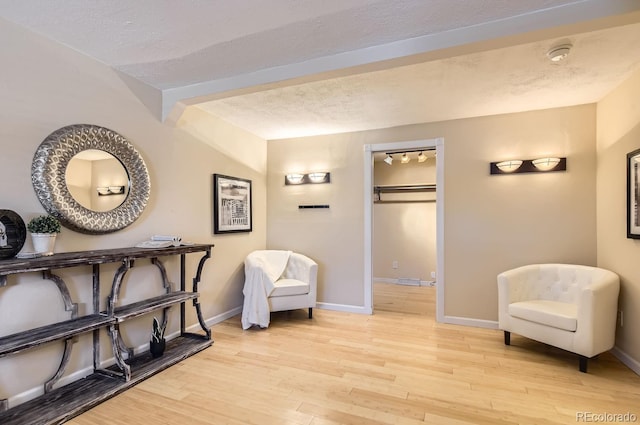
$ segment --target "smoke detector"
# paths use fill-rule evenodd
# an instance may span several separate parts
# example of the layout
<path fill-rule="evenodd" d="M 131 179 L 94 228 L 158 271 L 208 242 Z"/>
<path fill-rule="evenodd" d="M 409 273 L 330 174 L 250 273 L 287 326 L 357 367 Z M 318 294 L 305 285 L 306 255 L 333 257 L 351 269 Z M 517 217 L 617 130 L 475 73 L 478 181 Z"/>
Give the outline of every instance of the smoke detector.
<path fill-rule="evenodd" d="M 569 44 L 562 44 L 552 48 L 547 52 L 547 56 L 551 62 L 557 63 L 567 58 L 573 45 Z"/>

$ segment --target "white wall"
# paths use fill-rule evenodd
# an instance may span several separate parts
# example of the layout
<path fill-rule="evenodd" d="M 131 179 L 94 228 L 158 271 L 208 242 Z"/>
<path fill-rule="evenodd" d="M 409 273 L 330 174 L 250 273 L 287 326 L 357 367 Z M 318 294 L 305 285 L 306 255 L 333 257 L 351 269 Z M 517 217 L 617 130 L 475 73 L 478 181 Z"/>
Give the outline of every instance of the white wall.
<path fill-rule="evenodd" d="M 640 71 L 638 71 L 624 83 L 598 103 L 597 112 L 597 145 L 598 159 L 597 182 L 597 209 L 598 265 L 618 273 L 621 279 L 621 289 L 618 308 L 623 311 L 623 327 L 618 326 L 616 337 L 616 346 L 636 372 L 640 374 L 640 339 L 638 331 L 640 324 L 640 269 L 638 265 L 640 257 L 640 240 L 628 239 L 626 235 L 626 184 L 626 154 L 640 148 Z"/>
<path fill-rule="evenodd" d="M 136 222 L 122 231 L 100 236 L 80 234 L 64 228 L 57 241 L 56 252 L 132 246 L 154 234 L 177 234 L 189 241 L 215 244 L 212 257 L 206 264 L 199 289 L 205 318 L 214 320 L 227 314 L 237 313 L 242 304 L 243 259 L 251 250 L 264 248 L 266 244 L 266 142 L 242 130 L 215 120 L 185 121 L 173 127 L 160 123 L 133 94 L 113 70 L 76 52 L 0 20 L 0 55 L 3 59 L 0 69 L 0 162 L 0 208 L 14 210 L 26 221 L 33 216 L 45 212 L 34 192 L 31 182 L 31 162 L 37 147 L 50 133 L 66 125 L 84 123 L 105 126 L 123 135 L 135 146 L 145 160 L 151 178 L 151 194 L 147 208 Z M 10 276 L 6 287 L 0 289 L 0 336 L 69 318 L 54 284 L 35 274 Z M 219 173 L 251 179 L 254 183 L 253 212 L 253 233 L 212 236 L 212 173 Z M 0 398 L 8 398 L 13 403 L 18 395 L 35 388 L 37 392 L 59 365 L 62 343 L 51 344 L 0 359 Z M 156 268 L 139 261 L 127 275 L 121 295 L 124 303 L 159 293 L 161 287 Z M 90 267 L 80 267 L 57 271 L 67 282 L 73 299 L 80 304 L 80 314 L 87 313 L 91 302 L 91 286 Z M 90 368 L 92 364 L 90 335 L 83 335 L 75 346 L 66 376 Z M 125 341 L 133 347 L 148 343 L 152 317 L 146 317 L 124 324 Z M 102 307 L 108 293 L 116 265 L 102 267 Z M 179 282 L 179 264 L 175 258 L 166 258 L 169 280 Z M 189 255 L 187 263 L 189 284 L 200 255 Z M 110 344 L 103 333 L 102 359 L 112 357 Z M 169 321 L 169 333 L 178 330 L 177 306 Z M 197 323 L 192 309 L 187 305 L 189 325 Z M 242 162 L 244 150 L 252 151 L 251 163 Z M 202 126 L 220 131 L 197 131 Z M 223 152 L 214 146 L 225 146 Z"/>
<path fill-rule="evenodd" d="M 321 275 L 319 302 L 364 306 L 364 286 L 363 196 L 363 145 L 444 137 L 444 176 L 445 276 L 445 315 L 497 322 L 497 273 L 527 263 L 562 262 L 596 265 L 595 212 L 595 105 L 581 106 L 417 125 L 373 131 L 268 142 L 268 246 L 302 250 L 320 262 Z M 568 156 L 568 171 L 559 173 L 490 176 L 489 162 L 517 158 L 530 159 L 549 155 Z M 314 187 L 284 187 L 282 176 L 288 172 L 310 170 L 319 166 L 332 172 L 332 183 L 317 193 Z M 331 203 L 330 211 L 297 211 L 297 204 L 303 200 Z"/>

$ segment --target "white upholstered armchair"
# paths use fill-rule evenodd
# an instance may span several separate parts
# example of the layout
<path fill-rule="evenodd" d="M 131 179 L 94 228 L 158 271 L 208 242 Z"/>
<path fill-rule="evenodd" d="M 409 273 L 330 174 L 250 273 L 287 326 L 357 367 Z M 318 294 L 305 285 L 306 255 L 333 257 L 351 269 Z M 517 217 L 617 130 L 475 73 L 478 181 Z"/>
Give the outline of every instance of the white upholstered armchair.
<path fill-rule="evenodd" d="M 506 345 L 510 345 L 510 336 L 511 332 L 578 354 L 580 372 L 587 372 L 587 360 L 614 347 L 619 287 L 619 277 L 613 272 L 599 268 L 579 265 L 559 264 L 540 264 L 524 266 L 498 274 L 499 328 L 504 331 L 504 340 Z"/>
<path fill-rule="evenodd" d="M 308 318 L 312 319 L 312 310 L 316 304 L 317 282 L 317 264 L 311 259 L 304 255 L 290 251 L 276 250 L 258 250 L 249 254 L 244 261 L 245 275 L 245 280 L 243 292 L 244 298 L 242 317 L 242 325 L 244 330 L 254 325 L 264 328 L 268 327 L 270 320 L 270 312 L 299 309 L 308 309 Z"/>

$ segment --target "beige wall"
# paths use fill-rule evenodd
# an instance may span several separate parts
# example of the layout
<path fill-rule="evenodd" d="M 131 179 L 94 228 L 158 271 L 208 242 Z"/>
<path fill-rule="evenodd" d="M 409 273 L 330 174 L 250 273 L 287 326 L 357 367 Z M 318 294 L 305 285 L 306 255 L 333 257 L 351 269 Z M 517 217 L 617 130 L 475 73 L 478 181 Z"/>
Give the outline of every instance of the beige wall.
<path fill-rule="evenodd" d="M 436 215 L 435 192 L 408 192 L 404 193 L 381 193 L 382 203 L 375 203 L 373 209 L 373 279 L 391 280 L 404 279 L 433 280 L 430 273 L 436 271 Z M 382 161 L 375 161 L 374 166 L 374 185 L 396 185 L 435 184 L 435 160 L 431 158 L 422 164 L 414 160 L 406 164 L 395 161 L 390 166 Z M 397 268 L 393 268 L 393 261 L 397 261 Z M 401 201 L 428 201 L 406 203 Z"/>
<path fill-rule="evenodd" d="M 236 312 L 242 304 L 243 260 L 248 252 L 266 246 L 266 141 L 226 124 L 221 132 L 189 131 L 160 123 L 130 91 L 114 71 L 95 61 L 0 20 L 0 39 L 11 41 L 1 43 L 0 92 L 2 96 L 0 109 L 0 208 L 14 210 L 26 221 L 33 216 L 44 212 L 32 188 L 30 173 L 32 159 L 38 145 L 53 131 L 68 124 L 85 123 L 105 126 L 125 136 L 140 152 L 148 167 L 151 181 L 151 194 L 148 205 L 140 218 L 126 229 L 109 235 L 83 235 L 64 228 L 58 238 L 56 252 L 130 246 L 155 234 L 177 234 L 190 241 L 215 244 L 212 257 L 206 264 L 199 289 L 205 319 L 212 319 Z M 36 326 L 70 318 L 63 307 L 55 286 L 36 273 L 25 276 L 10 276 L 6 288 L 0 288 L 0 336 Z M 253 212 L 253 233 L 212 236 L 212 173 L 219 173 L 251 179 L 254 183 Z M 0 359 L 0 398 L 14 398 L 22 392 L 41 387 L 42 382 L 52 376 L 60 361 L 61 343 L 51 343 L 42 347 Z M 121 295 L 125 303 L 155 294 L 160 290 L 157 269 L 141 260 L 127 276 Z M 91 300 L 89 268 L 72 268 L 58 271 L 68 284 L 73 299 L 80 303 L 80 313 L 87 313 Z M 83 335 L 75 346 L 66 376 L 91 367 L 91 335 Z M 125 342 L 135 347 L 148 343 L 151 316 L 124 324 Z M 103 267 L 102 286 L 103 307 L 115 269 L 115 265 Z M 179 263 L 168 257 L 166 264 L 170 280 L 179 283 Z M 241 162 L 242 154 L 234 151 L 236 146 L 249 146 L 253 156 L 250 163 Z M 200 255 L 188 255 L 188 285 Z M 173 308 L 169 326 L 169 333 L 178 330 L 177 309 Z M 111 357 L 110 344 L 103 333 L 103 360 Z M 187 130 L 197 129 L 198 124 L 188 120 Z M 193 315 L 189 313 L 189 325 L 197 323 Z M 225 154 L 213 146 L 225 145 Z"/>
<path fill-rule="evenodd" d="M 268 246 L 302 250 L 320 262 L 322 274 L 319 296 L 320 302 L 363 306 L 364 245 L 363 240 L 363 145 L 444 137 L 445 311 L 445 315 L 493 321 L 497 321 L 497 299 L 496 276 L 501 271 L 524 264 L 542 262 L 564 262 L 595 265 L 596 261 L 595 214 L 595 105 L 574 107 L 417 125 L 374 131 L 268 142 Z M 529 159 L 550 155 L 568 156 L 568 171 L 560 173 L 489 176 L 489 162 L 517 158 Z M 283 175 L 288 172 L 310 170 L 320 166 L 332 172 L 333 181 L 320 191 L 315 187 L 284 187 Z M 329 202 L 332 208 L 327 211 L 297 211 L 297 203 L 304 202 Z"/>
<path fill-rule="evenodd" d="M 290 249 L 308 255 L 318 263 L 318 301 L 324 303 L 363 306 L 363 224 L 363 160 L 362 140 L 359 135 L 346 134 L 338 136 L 271 141 L 267 145 L 268 159 L 267 246 L 272 249 Z M 330 171 L 331 175 L 331 184 L 284 186 L 284 175 L 290 172 Z M 329 209 L 299 209 L 298 205 L 329 204 Z"/>
<path fill-rule="evenodd" d="M 598 265 L 618 273 L 621 279 L 621 288 L 619 307 L 623 312 L 623 327 L 617 328 L 616 346 L 635 362 L 635 371 L 640 370 L 640 340 L 638 330 L 640 326 L 640 269 L 638 265 L 640 257 L 640 240 L 628 239 L 626 235 L 626 154 L 640 148 L 640 70 L 597 104 L 597 148 L 598 158 L 597 181 L 597 209 Z"/>

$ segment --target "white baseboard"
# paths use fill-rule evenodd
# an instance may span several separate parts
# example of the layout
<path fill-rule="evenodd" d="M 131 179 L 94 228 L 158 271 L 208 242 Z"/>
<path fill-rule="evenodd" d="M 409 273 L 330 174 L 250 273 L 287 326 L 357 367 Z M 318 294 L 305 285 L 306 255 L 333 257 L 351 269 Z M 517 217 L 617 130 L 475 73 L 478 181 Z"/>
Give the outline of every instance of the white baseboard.
<path fill-rule="evenodd" d="M 616 346 L 610 352 L 617 358 L 625 365 L 631 369 L 632 371 L 638 375 L 640 375 L 640 362 L 636 360 Z"/>
<path fill-rule="evenodd" d="M 420 280 L 416 278 L 378 278 L 374 277 L 372 281 L 376 282 L 394 284 L 402 285 L 415 286 L 429 286 L 433 287 L 437 283 L 434 281 L 428 281 Z"/>
<path fill-rule="evenodd" d="M 11 408 L 23 403 L 27 402 L 43 394 L 44 392 L 43 385 L 39 385 L 38 387 L 32 388 L 23 392 L 7 398 L 7 408 Z"/>
<path fill-rule="evenodd" d="M 442 323 L 452 324 L 459 325 L 475 327 L 490 329 L 498 329 L 498 322 L 489 320 L 477 319 L 453 316 L 444 316 Z"/>
<path fill-rule="evenodd" d="M 241 313 L 242 311 L 242 306 L 239 306 L 210 318 L 205 320 L 205 322 L 209 327 L 222 322 Z M 188 327 L 189 331 L 194 330 L 201 329 L 198 323 Z"/>
<path fill-rule="evenodd" d="M 316 304 L 316 308 L 328 310 L 346 312 L 362 314 L 372 314 L 372 310 L 362 306 L 348 305 L 328 303 L 320 302 Z"/>

